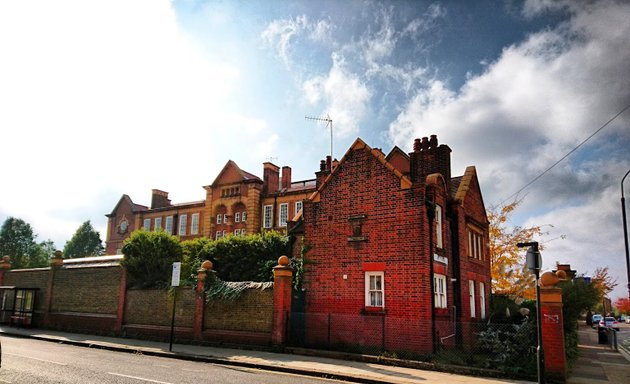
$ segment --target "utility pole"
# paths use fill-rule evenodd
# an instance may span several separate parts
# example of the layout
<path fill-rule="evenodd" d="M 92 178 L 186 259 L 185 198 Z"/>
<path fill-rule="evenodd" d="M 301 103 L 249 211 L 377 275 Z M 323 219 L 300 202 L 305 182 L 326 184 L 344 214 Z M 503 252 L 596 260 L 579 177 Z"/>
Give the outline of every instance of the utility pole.
<path fill-rule="evenodd" d="M 630 169 L 624 176 L 621 181 L 621 199 L 622 213 L 623 227 L 624 237 L 625 251 L 627 272 L 628 284 L 627 286 L 628 290 L 628 296 L 630 300 L 630 256 L 628 240 L 627 224 L 625 204 L 624 190 L 623 185 L 626 177 L 630 174 Z"/>
<path fill-rule="evenodd" d="M 326 122 L 326 126 L 330 126 L 330 152 L 331 160 L 335 159 L 334 158 L 333 153 L 333 121 L 328 114 L 326 117 L 319 117 L 305 116 L 305 119 L 310 120 Z"/>

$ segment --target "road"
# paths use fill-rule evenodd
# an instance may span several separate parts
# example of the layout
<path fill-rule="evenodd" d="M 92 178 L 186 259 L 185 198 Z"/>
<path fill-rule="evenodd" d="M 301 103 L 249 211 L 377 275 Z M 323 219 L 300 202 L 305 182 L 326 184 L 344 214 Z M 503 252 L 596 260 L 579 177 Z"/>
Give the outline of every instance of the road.
<path fill-rule="evenodd" d="M 617 335 L 618 347 L 624 349 L 624 351 L 630 354 L 630 324 L 621 323 L 619 328 L 620 328 L 618 333 L 617 331 Z"/>
<path fill-rule="evenodd" d="M 2 337 L 2 366 L 0 370 L 0 383 L 39 384 L 57 383 L 72 384 L 98 383 L 111 384 L 195 384 L 208 382 L 217 383 L 306 383 L 310 384 L 341 383 L 337 381 L 250 369 L 195 362 L 86 348 L 29 339 Z"/>

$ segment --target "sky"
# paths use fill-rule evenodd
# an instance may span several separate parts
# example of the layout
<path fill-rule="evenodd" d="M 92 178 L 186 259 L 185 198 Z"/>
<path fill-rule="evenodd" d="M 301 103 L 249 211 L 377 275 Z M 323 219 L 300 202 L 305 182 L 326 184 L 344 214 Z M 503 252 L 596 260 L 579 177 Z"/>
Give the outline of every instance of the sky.
<path fill-rule="evenodd" d="M 476 166 L 487 208 L 522 198 L 510 225 L 544 225 L 544 268 L 553 268 L 556 262 L 568 263 L 580 273 L 592 274 L 596 267 L 608 266 L 618 285 L 611 298 L 628 295 L 621 212 L 621 178 L 630 168 L 630 109 L 623 112 L 564 160 L 520 193 L 514 194 L 590 136 L 630 104 L 630 3 L 626 1 L 499 0 L 489 1 L 245 1 L 147 0 L 69 1 L 0 1 L 0 161 L 3 181 L 0 190 L 0 221 L 17 216 L 32 225 L 39 241 L 52 239 L 60 249 L 86 219 L 106 238 L 106 218 L 124 193 L 137 203 L 149 206 L 152 188 L 168 191 L 174 204 L 205 199 L 203 185 L 209 185 L 230 158 L 244 170 L 262 176 L 262 162 L 292 166 L 294 180 L 313 178 L 332 143 L 325 123 L 304 119 L 308 116 L 330 117 L 333 121 L 333 155 L 340 159 L 357 137 L 387 153 L 395 145 L 409 153 L 414 139 L 434 134 L 452 149 L 453 175 L 461 175 L 469 164 Z"/>

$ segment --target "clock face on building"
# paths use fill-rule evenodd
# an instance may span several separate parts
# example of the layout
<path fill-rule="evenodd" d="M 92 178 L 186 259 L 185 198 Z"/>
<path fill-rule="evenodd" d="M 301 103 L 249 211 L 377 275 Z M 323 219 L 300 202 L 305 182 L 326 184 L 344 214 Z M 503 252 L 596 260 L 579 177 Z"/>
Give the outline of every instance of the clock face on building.
<path fill-rule="evenodd" d="M 119 224 L 118 232 L 121 234 L 123 234 L 127 232 L 128 230 L 128 226 L 129 224 L 126 218 L 123 218 Z"/>

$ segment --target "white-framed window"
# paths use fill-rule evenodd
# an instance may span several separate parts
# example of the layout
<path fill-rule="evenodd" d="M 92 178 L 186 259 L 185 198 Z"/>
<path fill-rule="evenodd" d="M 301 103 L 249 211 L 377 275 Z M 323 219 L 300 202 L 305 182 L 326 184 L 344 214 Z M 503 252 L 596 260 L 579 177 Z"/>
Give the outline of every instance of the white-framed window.
<path fill-rule="evenodd" d="M 243 228 L 241 230 L 241 234 L 243 237 L 246 233 L 246 230 L 247 229 Z"/>
<path fill-rule="evenodd" d="M 475 283 L 473 280 L 469 280 L 469 288 L 470 308 L 470 317 L 472 318 L 476 317 L 475 295 Z"/>
<path fill-rule="evenodd" d="M 379 307 L 384 308 L 384 272 L 380 271 L 374 272 L 365 272 L 365 307 Z"/>
<path fill-rule="evenodd" d="M 480 315 L 481 319 L 485 319 L 486 318 L 485 299 L 485 284 L 482 282 L 480 282 L 479 285 L 480 309 Z"/>
<path fill-rule="evenodd" d="M 301 211 L 302 211 L 303 206 L 303 202 L 301 201 L 297 201 L 295 204 L 295 215 L 296 215 Z"/>
<path fill-rule="evenodd" d="M 241 222 L 240 221 L 240 212 L 235 212 L 234 218 L 234 222 L 237 223 Z"/>
<path fill-rule="evenodd" d="M 223 216 L 222 214 L 217 214 L 216 220 L 216 224 L 222 224 L 222 220 Z"/>
<path fill-rule="evenodd" d="M 475 230 L 468 226 L 468 256 L 475 259 L 482 260 L 484 259 L 483 250 L 483 235 L 479 231 Z"/>
<path fill-rule="evenodd" d="M 144 219 L 143 226 L 144 230 L 149 231 L 150 231 L 151 227 L 151 219 Z"/>
<path fill-rule="evenodd" d="M 435 208 L 435 219 L 436 241 L 436 247 L 439 248 L 443 248 L 442 224 L 443 223 L 442 216 L 442 208 L 440 205 L 436 205 Z"/>
<path fill-rule="evenodd" d="M 194 235 L 199 233 L 199 213 L 195 213 L 191 215 L 191 234 L 193 234 Z"/>
<path fill-rule="evenodd" d="M 222 232 L 223 231 L 216 231 L 215 239 L 217 239 L 217 240 L 221 238 Z"/>
<path fill-rule="evenodd" d="M 235 229 L 234 231 L 234 235 L 237 236 L 241 235 L 240 234 L 240 229 Z"/>
<path fill-rule="evenodd" d="M 447 303 L 446 276 L 439 274 L 434 274 L 433 278 L 434 284 L 434 308 L 447 308 Z"/>
<path fill-rule="evenodd" d="M 223 222 L 224 224 L 228 224 L 228 216 L 227 214 L 223 214 Z"/>
<path fill-rule="evenodd" d="M 187 225 L 187 215 L 185 214 L 183 214 L 179 216 L 179 228 L 178 233 L 180 236 L 184 236 L 186 235 Z"/>
<path fill-rule="evenodd" d="M 272 226 L 272 220 L 273 206 L 271 205 L 265 205 L 263 208 L 263 227 L 266 228 L 271 228 Z"/>
<path fill-rule="evenodd" d="M 172 234 L 173 228 L 173 216 L 167 216 L 165 222 L 165 230 L 168 234 Z"/>
<path fill-rule="evenodd" d="M 247 220 L 247 212 L 245 211 L 242 212 L 241 220 L 242 222 L 246 222 Z"/>
<path fill-rule="evenodd" d="M 154 230 L 157 231 L 161 229 L 162 227 L 162 217 L 158 217 L 154 219 Z"/>
<path fill-rule="evenodd" d="M 285 227 L 287 226 L 288 216 L 288 203 L 280 203 L 279 206 L 278 227 Z"/>
<path fill-rule="evenodd" d="M 223 230 L 222 233 L 222 237 L 226 237 L 227 234 L 225 230 Z"/>

